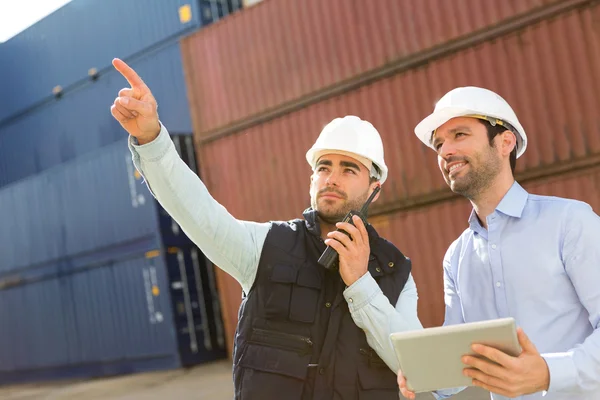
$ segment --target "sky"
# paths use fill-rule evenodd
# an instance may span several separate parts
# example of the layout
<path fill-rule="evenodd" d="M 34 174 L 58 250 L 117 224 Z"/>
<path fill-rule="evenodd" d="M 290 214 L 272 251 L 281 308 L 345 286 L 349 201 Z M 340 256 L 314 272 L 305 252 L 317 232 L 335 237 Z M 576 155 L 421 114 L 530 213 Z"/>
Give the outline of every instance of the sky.
<path fill-rule="evenodd" d="M 13 36 L 32 25 L 54 11 L 71 1 L 72 0 L 0 0 L 0 43 L 5 42 Z"/>

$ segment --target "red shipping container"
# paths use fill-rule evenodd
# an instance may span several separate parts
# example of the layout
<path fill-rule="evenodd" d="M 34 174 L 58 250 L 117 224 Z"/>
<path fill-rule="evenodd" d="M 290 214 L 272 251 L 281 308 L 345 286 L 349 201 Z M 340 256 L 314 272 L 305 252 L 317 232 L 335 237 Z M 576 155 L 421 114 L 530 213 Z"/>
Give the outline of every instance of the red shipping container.
<path fill-rule="evenodd" d="M 443 323 L 444 313 L 442 259 L 448 247 L 468 226 L 468 217 L 471 211 L 470 203 L 461 197 L 412 210 L 373 217 L 370 221 L 382 236 L 391 241 L 412 260 L 413 266 L 412 272 L 416 283 L 419 295 L 418 311 L 420 319 L 425 327 L 438 326 Z M 537 181 L 532 181 L 523 185 L 530 193 L 574 198 L 589 203 L 594 209 L 596 213 L 600 213 L 600 166 L 591 169 Z M 223 307 L 224 319 L 226 323 L 227 343 L 231 344 L 237 320 L 237 314 L 241 299 L 241 290 L 238 283 L 219 269 L 218 273 L 219 289 Z M 235 208 L 235 203 L 222 202 L 229 209 Z"/>
<path fill-rule="evenodd" d="M 467 225 L 469 203 L 452 196 L 438 171 L 435 153 L 420 143 L 413 133 L 414 126 L 431 111 L 436 100 L 453 87 L 465 85 L 483 86 L 499 92 L 513 105 L 530 138 L 528 151 L 518 162 L 518 176 L 528 180 L 524 185 L 537 193 L 568 196 L 590 202 L 598 213 L 600 205 L 600 168 L 588 169 L 600 163 L 600 138 L 598 117 L 600 85 L 596 77 L 600 71 L 600 40 L 593 23 L 600 18 L 600 5 L 569 10 L 560 16 L 507 34 L 502 37 L 434 60 L 426 64 L 310 105 L 216 140 L 208 139 L 197 130 L 196 140 L 203 178 L 212 194 L 237 218 L 258 221 L 296 218 L 309 204 L 308 186 L 311 171 L 303 155 L 313 143 L 322 127 L 334 117 L 353 113 L 372 122 L 382 134 L 390 176 L 383 189 L 381 199 L 374 204 L 372 221 L 382 233 L 413 259 L 415 276 L 420 294 L 419 313 L 425 327 L 439 325 L 443 320 L 443 301 L 441 260 L 447 247 Z M 219 282 L 228 336 L 231 344 L 241 297 L 240 285 L 220 271 Z M 587 167 L 585 174 L 569 176 L 557 175 L 570 169 Z M 425 206 L 430 200 L 437 203 Z"/>
<path fill-rule="evenodd" d="M 596 78 L 600 73 L 600 36 L 595 32 L 593 21 L 600 18 L 600 5 L 568 13 L 552 21 L 546 21 L 525 30 L 436 61 L 426 66 L 387 78 L 226 137 L 200 145 L 198 149 L 207 185 L 217 197 L 226 201 L 243 195 L 244 201 L 230 203 L 239 217 L 260 219 L 292 217 L 309 204 L 308 189 L 309 168 L 303 155 L 312 144 L 325 124 L 335 117 L 353 113 L 372 122 L 380 130 L 385 148 L 385 156 L 390 172 L 380 200 L 373 207 L 389 210 L 422 200 L 424 196 L 447 193 L 447 188 L 438 169 L 435 153 L 420 142 L 413 134 L 414 126 L 431 111 L 436 100 L 453 87 L 465 85 L 475 85 L 487 87 L 503 95 L 515 109 L 529 136 L 528 151 L 517 161 L 517 170 L 532 175 L 549 174 L 548 167 L 581 160 L 600 154 L 600 123 L 596 114 L 600 107 L 600 81 Z"/>
<path fill-rule="evenodd" d="M 458 38 L 462 38 L 515 16 L 538 11 L 549 5 L 560 9 L 582 1 L 532 0 L 463 0 L 459 2 L 443 0 L 378 0 L 374 1 L 354 0 L 268 0 L 196 33 L 182 41 L 182 51 L 193 112 L 193 120 L 196 134 L 202 134 L 311 94 L 331 85 L 349 80 L 358 75 Z"/>

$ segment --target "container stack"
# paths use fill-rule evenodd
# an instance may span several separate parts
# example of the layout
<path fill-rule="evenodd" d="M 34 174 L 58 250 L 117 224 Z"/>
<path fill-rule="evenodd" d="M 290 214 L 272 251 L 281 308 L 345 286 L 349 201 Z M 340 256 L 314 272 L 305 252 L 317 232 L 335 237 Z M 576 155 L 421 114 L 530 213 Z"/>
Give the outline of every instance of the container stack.
<path fill-rule="evenodd" d="M 112 101 L 127 83 L 110 65 L 114 57 L 122 58 L 138 71 L 160 101 L 160 118 L 169 128 L 179 153 L 192 169 L 198 170 L 179 42 L 186 36 L 200 30 L 241 9 L 241 0 L 149 0 L 107 1 L 74 0 L 0 46 L 0 240 L 0 384 L 62 378 L 99 376 L 185 366 L 225 357 L 226 345 L 213 267 L 151 196 L 132 165 L 125 132 L 109 113 Z"/>
<path fill-rule="evenodd" d="M 450 192 L 442 178 L 435 155 L 414 136 L 413 127 L 432 110 L 437 99 L 456 86 L 484 86 L 499 93 L 514 107 L 529 136 L 529 149 L 517 163 L 517 180 L 534 193 L 564 196 L 586 201 L 600 212 L 600 127 L 597 116 L 600 105 L 600 39 L 596 27 L 600 14 L 600 5 L 590 0 L 504 0 L 448 2 L 444 0 L 398 1 L 307 0 L 303 1 L 265 1 L 208 30 L 198 32 L 181 42 L 198 157 L 202 160 L 201 173 L 212 194 L 237 218 L 258 221 L 297 218 L 310 203 L 308 189 L 310 170 L 303 156 L 325 124 L 334 118 L 352 113 L 372 122 L 381 132 L 390 173 L 379 200 L 371 206 L 371 223 L 413 260 L 413 273 L 419 292 L 419 316 L 425 326 L 441 325 L 444 317 L 442 274 L 442 259 L 449 245 L 468 227 L 469 203 Z M 228 342 L 232 339 L 241 295 L 237 282 L 218 271 Z M 202 68 L 206 51 L 213 51 L 209 68 Z"/>

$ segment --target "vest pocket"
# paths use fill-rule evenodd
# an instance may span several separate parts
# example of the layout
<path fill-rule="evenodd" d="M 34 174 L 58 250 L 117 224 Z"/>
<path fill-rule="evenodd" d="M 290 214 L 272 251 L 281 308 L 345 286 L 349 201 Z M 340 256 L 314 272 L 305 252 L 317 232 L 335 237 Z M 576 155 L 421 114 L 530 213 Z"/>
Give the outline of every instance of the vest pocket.
<path fill-rule="evenodd" d="M 317 269 L 307 265 L 300 267 L 282 264 L 275 264 L 272 269 L 270 279 L 270 284 L 265 294 L 265 314 L 267 318 L 290 320 L 305 323 L 313 323 L 315 318 L 319 301 L 322 284 L 322 279 Z"/>
<path fill-rule="evenodd" d="M 386 364 L 370 363 L 371 365 L 359 362 L 358 366 L 359 384 L 359 400 L 379 400 L 392 399 L 397 400 L 399 391 L 397 384 L 396 376 L 389 368 Z"/>
<path fill-rule="evenodd" d="M 287 319 L 290 311 L 290 301 L 292 290 L 292 285 L 296 282 L 297 276 L 297 269 L 291 265 L 275 264 L 271 272 L 270 281 L 272 282 L 266 295 L 265 304 L 265 313 L 267 318 Z"/>
<path fill-rule="evenodd" d="M 290 311 L 289 316 L 290 320 L 306 323 L 314 323 L 322 285 L 322 280 L 318 270 L 308 266 L 305 266 L 298 271 L 298 278 L 292 290 L 292 296 L 290 304 Z"/>
<path fill-rule="evenodd" d="M 301 399 L 311 355 L 307 349 L 312 347 L 312 341 L 309 345 L 301 336 L 282 334 L 278 332 L 255 330 L 252 336 L 252 341 L 247 344 L 245 350 L 240 359 L 239 364 L 243 371 L 241 386 L 241 400 L 254 399 L 274 399 L 283 398 L 295 400 Z M 261 343 L 265 340 L 269 340 L 269 344 Z"/>
<path fill-rule="evenodd" d="M 275 347 L 290 351 L 296 351 L 300 355 L 311 354 L 313 343 L 311 339 L 305 336 L 263 329 L 254 328 L 251 337 L 250 342 L 270 347 Z"/>

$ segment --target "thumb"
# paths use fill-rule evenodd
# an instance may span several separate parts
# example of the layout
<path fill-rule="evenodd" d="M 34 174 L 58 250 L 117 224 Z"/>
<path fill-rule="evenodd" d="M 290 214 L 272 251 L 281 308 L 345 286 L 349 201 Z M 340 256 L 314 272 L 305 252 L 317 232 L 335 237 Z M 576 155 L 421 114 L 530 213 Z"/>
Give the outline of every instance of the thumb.
<path fill-rule="evenodd" d="M 400 387 L 405 386 L 405 380 L 403 375 L 401 371 L 402 370 L 398 370 L 397 377 L 397 382 L 399 386 Z"/>
<path fill-rule="evenodd" d="M 523 352 L 532 353 L 538 353 L 536 346 L 531 341 L 525 333 L 522 328 L 518 328 L 517 331 L 517 335 L 519 343 L 522 348 Z"/>
<path fill-rule="evenodd" d="M 124 96 L 118 98 L 119 103 L 124 107 L 130 111 L 134 111 L 141 115 L 145 117 L 152 117 L 156 112 L 155 106 L 151 103 L 146 101 L 141 101 L 132 97 Z"/>

